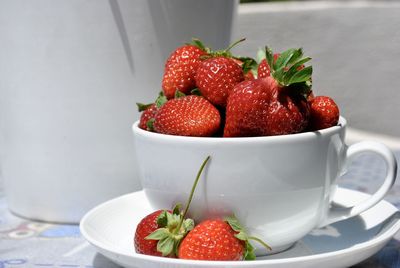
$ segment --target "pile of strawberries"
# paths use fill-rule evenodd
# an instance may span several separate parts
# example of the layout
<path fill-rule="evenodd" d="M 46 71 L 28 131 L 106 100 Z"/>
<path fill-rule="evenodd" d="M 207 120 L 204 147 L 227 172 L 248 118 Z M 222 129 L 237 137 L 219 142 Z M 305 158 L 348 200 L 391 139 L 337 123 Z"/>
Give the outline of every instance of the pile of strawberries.
<path fill-rule="evenodd" d="M 151 213 L 144 217 L 139 223 L 136 228 L 134 239 L 135 251 L 141 254 L 174 258 L 197 260 L 231 261 L 246 260 L 255 260 L 254 248 L 248 240 L 255 240 L 268 250 L 272 249 L 264 242 L 258 238 L 247 235 L 245 231 L 235 216 L 207 219 L 196 225 L 192 219 L 186 217 L 196 187 L 202 172 L 210 157 L 209 155 L 204 161 L 200 168 L 195 180 L 184 211 L 181 211 L 181 207 L 178 203 L 172 210 L 158 210 Z"/>
<path fill-rule="evenodd" d="M 237 41 L 226 49 L 219 51 L 214 51 L 203 45 L 198 39 L 193 39 L 192 43 L 177 48 L 169 57 L 166 62 L 162 83 L 162 91 L 155 102 L 147 105 L 138 104 L 141 115 L 139 127 L 146 130 L 165 134 L 187 136 L 210 137 L 241 137 L 282 135 L 322 129 L 337 125 L 339 117 L 339 109 L 335 102 L 328 96 L 314 96 L 312 89 L 312 66 L 304 66 L 312 58 L 303 56 L 303 49 L 289 49 L 279 54 L 275 54 L 267 47 L 261 53 L 258 61 L 248 57 L 238 57 L 231 54 L 230 49 L 244 39 Z"/>

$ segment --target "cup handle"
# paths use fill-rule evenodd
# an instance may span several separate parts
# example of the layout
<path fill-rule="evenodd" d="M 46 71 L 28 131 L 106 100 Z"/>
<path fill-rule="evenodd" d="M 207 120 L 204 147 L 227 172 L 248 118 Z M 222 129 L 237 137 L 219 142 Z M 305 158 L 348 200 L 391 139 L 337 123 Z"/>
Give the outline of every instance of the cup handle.
<path fill-rule="evenodd" d="M 366 200 L 349 208 L 330 208 L 327 216 L 323 222 L 318 226 L 321 227 L 328 225 L 332 223 L 346 219 L 357 215 L 372 207 L 382 200 L 390 189 L 396 180 L 397 166 L 396 158 L 390 149 L 381 143 L 370 141 L 362 141 L 348 147 L 346 151 L 345 168 L 349 166 L 354 159 L 361 153 L 368 152 L 372 152 L 381 156 L 386 163 L 387 173 L 383 183 L 377 191 Z"/>

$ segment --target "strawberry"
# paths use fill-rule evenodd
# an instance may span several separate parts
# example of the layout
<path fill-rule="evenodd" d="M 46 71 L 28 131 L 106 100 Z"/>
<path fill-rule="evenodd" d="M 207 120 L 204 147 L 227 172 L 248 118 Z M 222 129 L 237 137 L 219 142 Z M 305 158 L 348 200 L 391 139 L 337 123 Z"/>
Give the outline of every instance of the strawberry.
<path fill-rule="evenodd" d="M 266 59 L 263 59 L 260 63 L 258 67 L 258 78 L 262 78 L 269 77 L 270 75 L 270 67 L 267 62 Z"/>
<path fill-rule="evenodd" d="M 219 112 L 211 103 L 201 96 L 190 95 L 174 99 L 172 99 L 165 103 L 158 111 L 155 117 L 154 123 L 153 125 L 156 132 L 165 134 L 187 136 L 211 136 L 217 132 L 220 127 L 221 119 Z"/>
<path fill-rule="evenodd" d="M 311 92 L 311 79 L 312 67 L 298 68 L 311 59 L 307 57 L 303 58 L 303 53 L 301 49 L 290 49 L 284 52 L 274 61 L 272 52 L 266 48 L 266 56 L 268 64 L 271 68 L 271 76 L 264 78 L 260 78 L 237 85 L 233 90 L 228 99 L 226 110 L 226 120 L 224 132 L 224 137 L 253 136 L 260 136 L 277 135 L 297 133 L 302 131 L 307 127 L 309 118 L 309 107 L 305 97 Z"/>
<path fill-rule="evenodd" d="M 146 105 L 141 106 L 141 104 L 138 104 L 139 108 L 139 111 L 142 112 L 139 123 L 139 128 L 150 131 L 152 131 L 151 127 L 148 124 L 149 121 L 154 118 L 156 113 L 158 109 L 156 105 L 153 102 L 152 104 Z"/>
<path fill-rule="evenodd" d="M 244 80 L 244 74 L 242 69 L 235 61 L 230 58 L 221 56 L 208 59 L 204 61 L 200 64 L 198 69 L 196 73 L 195 79 L 198 87 L 202 95 L 213 104 L 220 106 L 225 106 L 227 98 L 230 92 L 235 85 Z"/>
<path fill-rule="evenodd" d="M 144 217 L 137 226 L 134 239 L 134 243 L 136 252 L 143 254 L 157 256 L 162 256 L 161 252 L 157 251 L 157 246 L 158 240 L 150 240 L 145 238 L 155 231 L 160 227 L 157 222 L 157 218 L 165 211 L 163 210 L 158 210 Z"/>
<path fill-rule="evenodd" d="M 233 60 L 242 68 L 244 75 L 244 80 L 252 80 L 256 78 L 255 75 L 255 73 L 258 67 L 257 62 L 253 59 L 249 57 L 232 57 L 232 61 Z"/>
<path fill-rule="evenodd" d="M 253 80 L 245 81 L 239 84 L 234 88 L 227 101 L 225 125 L 223 136 L 226 137 L 240 137 L 263 136 L 266 125 L 266 116 L 271 98 L 271 94 L 268 90 L 269 85 L 267 83 L 268 81 L 264 79 L 255 79 Z"/>
<path fill-rule="evenodd" d="M 181 243 L 178 253 L 179 258 L 183 259 L 202 260 L 217 260 L 221 261 L 236 260 L 242 260 L 244 255 L 245 247 L 244 242 L 236 238 L 234 230 L 224 221 L 220 219 L 214 220 L 206 220 L 197 225 L 184 239 Z"/>
<path fill-rule="evenodd" d="M 270 77 L 265 79 L 272 80 L 271 84 L 274 85 L 270 88 L 272 95 L 271 102 L 270 102 L 267 114 L 266 126 L 264 135 L 279 135 L 297 133 L 303 131 L 307 127 L 309 118 L 309 108 L 308 103 L 304 96 L 300 95 L 295 92 L 293 93 L 290 88 L 282 87 L 272 78 Z"/>
<path fill-rule="evenodd" d="M 339 118 L 339 109 L 337 105 L 333 99 L 327 96 L 317 96 L 310 100 L 310 130 L 317 130 L 331 127 L 337 125 Z"/>
<path fill-rule="evenodd" d="M 245 73 L 244 76 L 244 80 L 254 80 L 255 78 L 254 73 L 250 71 L 249 71 Z"/>
<path fill-rule="evenodd" d="M 194 220 L 186 218 L 187 213 L 197 185 L 205 166 L 211 157 L 209 155 L 203 162 L 198 172 L 194 182 L 184 211 L 182 212 L 179 204 L 174 207 L 173 211 L 162 210 L 158 210 L 144 217 L 137 226 L 135 233 L 134 241 L 135 249 L 137 253 L 156 256 L 175 257 L 177 253 L 178 247 L 181 241 L 189 231 L 193 229 L 194 225 Z"/>
<path fill-rule="evenodd" d="M 199 64 L 195 77 L 196 84 L 202 96 L 208 100 L 213 104 L 217 106 L 225 107 L 227 98 L 234 86 L 245 79 L 245 75 L 251 68 L 254 60 L 250 58 L 236 58 L 231 54 L 230 49 L 246 39 L 241 39 L 231 45 L 226 49 L 221 51 L 211 52 L 208 58 Z"/>
<path fill-rule="evenodd" d="M 269 246 L 259 239 L 247 235 L 235 217 L 228 217 L 223 220 L 221 219 L 214 219 L 206 220 L 200 223 L 192 230 L 188 234 L 181 242 L 178 253 L 178 258 L 184 259 L 218 261 L 234 261 L 246 259 L 247 260 L 255 260 L 254 247 L 249 242 L 249 238 L 257 241 L 270 250 Z"/>
<path fill-rule="evenodd" d="M 138 107 L 139 112 L 142 112 L 139 123 L 139 128 L 150 131 L 154 131 L 153 124 L 155 116 L 158 111 L 158 110 L 163 104 L 167 102 L 167 99 L 163 93 L 164 92 L 160 92 L 158 97 L 154 103 L 147 104 L 137 103 L 136 103 Z M 177 93 L 179 92 L 178 90 Z"/>
<path fill-rule="evenodd" d="M 271 72 L 269 64 L 267 62 L 266 58 L 263 58 L 259 64 L 257 70 L 258 78 L 265 78 L 270 76 L 270 72 Z M 276 61 L 280 55 L 279 53 L 275 53 L 274 56 L 274 62 L 276 62 Z"/>
<path fill-rule="evenodd" d="M 173 98 L 176 91 L 178 90 L 183 93 L 188 94 L 192 89 L 196 87 L 194 76 L 199 64 L 201 61 L 201 56 L 206 55 L 209 49 L 204 46 L 199 40 L 193 38 L 193 44 L 188 44 L 180 47 L 173 51 L 167 60 L 165 66 L 162 82 L 162 88 L 165 95 L 168 99 Z"/>

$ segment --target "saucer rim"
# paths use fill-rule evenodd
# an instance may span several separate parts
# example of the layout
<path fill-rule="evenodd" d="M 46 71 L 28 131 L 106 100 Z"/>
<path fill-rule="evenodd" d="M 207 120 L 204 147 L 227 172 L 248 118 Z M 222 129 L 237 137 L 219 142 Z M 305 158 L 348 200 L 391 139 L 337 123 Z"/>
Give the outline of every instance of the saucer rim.
<path fill-rule="evenodd" d="M 328 258 L 344 254 L 353 253 L 356 251 L 369 249 L 383 243 L 392 238 L 400 229 L 400 219 L 397 219 L 395 223 L 390 227 L 369 240 L 353 246 L 338 250 L 304 256 L 280 258 L 275 259 L 247 261 L 212 261 L 190 260 L 175 259 L 139 254 L 133 251 L 128 254 L 117 249 L 108 247 L 97 240 L 92 238 L 85 229 L 88 219 L 98 210 L 110 205 L 109 204 L 129 197 L 132 195 L 144 194 L 144 190 L 140 190 L 117 197 L 100 204 L 92 209 L 83 216 L 79 225 L 80 231 L 83 237 L 101 253 L 104 251 L 126 258 L 136 258 L 144 261 L 157 263 L 161 262 L 170 265 L 189 265 L 193 266 L 200 265 L 205 265 L 212 267 L 226 267 L 227 265 L 231 266 L 250 267 L 261 265 L 273 265 L 293 263 L 309 261 Z M 347 195 L 356 195 L 362 198 L 366 198 L 371 195 L 369 194 L 341 187 L 337 187 L 337 191 L 347 192 Z M 382 203 L 392 208 L 394 212 L 400 211 L 391 203 L 385 200 L 382 200 L 377 204 Z"/>

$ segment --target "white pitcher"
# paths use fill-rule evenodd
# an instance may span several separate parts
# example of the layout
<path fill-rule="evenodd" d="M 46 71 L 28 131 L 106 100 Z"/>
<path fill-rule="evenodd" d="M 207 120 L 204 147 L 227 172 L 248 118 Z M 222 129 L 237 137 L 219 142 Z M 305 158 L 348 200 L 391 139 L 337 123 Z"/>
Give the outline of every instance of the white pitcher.
<path fill-rule="evenodd" d="M 216 48 L 226 47 L 230 41 L 233 23 L 237 7 L 237 0 L 152 0 L 148 1 L 136 0 L 59 0 L 2 0 L 0 6 L 0 170 L 9 208 L 16 214 L 33 219 L 56 222 L 76 223 L 87 210 L 99 203 L 122 194 L 140 189 L 130 126 L 138 117 L 135 102 L 152 102 L 160 90 L 164 61 L 173 49 L 194 37 L 202 39 L 206 44 Z"/>

